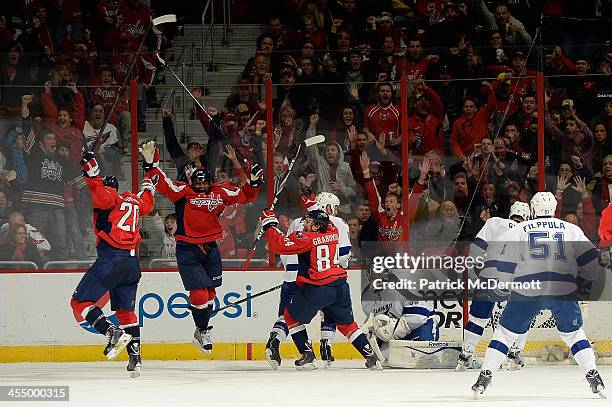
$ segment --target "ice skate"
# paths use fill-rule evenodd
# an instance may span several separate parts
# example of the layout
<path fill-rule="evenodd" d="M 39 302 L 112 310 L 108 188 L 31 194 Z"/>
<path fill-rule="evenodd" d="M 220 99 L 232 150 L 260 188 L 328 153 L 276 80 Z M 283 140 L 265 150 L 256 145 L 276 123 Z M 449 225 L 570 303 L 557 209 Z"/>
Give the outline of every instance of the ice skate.
<path fill-rule="evenodd" d="M 135 378 L 140 376 L 142 363 L 141 362 L 141 358 L 140 354 L 129 354 L 129 358 L 127 368 L 127 370 L 131 378 Z"/>
<path fill-rule="evenodd" d="M 373 370 L 383 370 L 383 367 L 381 361 L 376 354 L 372 351 L 371 355 L 367 355 L 365 365 L 368 369 Z"/>
<path fill-rule="evenodd" d="M 108 337 L 108 342 L 104 350 L 104 353 L 109 360 L 113 360 L 127 345 L 131 341 L 132 337 L 131 335 L 126 333 L 121 329 L 112 325 L 111 325 L 106 333 L 107 339 Z"/>
<path fill-rule="evenodd" d="M 277 370 L 280 366 L 282 360 L 280 354 L 280 341 L 276 332 L 272 332 L 266 345 L 265 351 L 265 355 L 266 359 L 274 370 Z"/>
<path fill-rule="evenodd" d="M 473 358 L 472 353 L 464 351 L 463 351 L 459 354 L 458 358 L 457 367 L 454 369 L 458 372 L 461 372 L 471 368 Z"/>
<path fill-rule="evenodd" d="M 605 388 L 603 381 L 597 370 L 590 370 L 586 375 L 586 379 L 590 386 L 593 393 L 598 395 L 602 398 L 607 398 L 604 392 Z"/>
<path fill-rule="evenodd" d="M 212 344 L 210 334 L 209 334 L 213 327 L 208 327 L 207 329 L 201 330 L 196 328 L 192 342 L 203 352 L 207 354 L 212 354 Z"/>
<path fill-rule="evenodd" d="M 479 394 L 483 394 L 486 389 L 489 385 L 491 383 L 492 375 L 491 371 L 486 370 L 480 372 L 479 376 L 476 383 L 472 387 L 474 400 L 475 398 L 476 400 Z"/>
<path fill-rule="evenodd" d="M 332 349 L 328 339 L 322 339 L 320 342 L 320 350 L 321 358 L 324 362 L 324 368 L 329 368 L 331 365 L 335 360 L 332 354 Z"/>
<path fill-rule="evenodd" d="M 510 371 L 514 371 L 519 370 L 524 366 L 525 362 L 521 355 L 521 351 L 516 348 L 511 348 L 507 356 L 507 365 L 506 369 Z"/>
<path fill-rule="evenodd" d="M 308 342 L 306 349 L 302 354 L 301 358 L 295 361 L 295 365 L 298 370 L 313 370 L 318 368 L 315 355 L 312 349 L 312 345 Z"/>

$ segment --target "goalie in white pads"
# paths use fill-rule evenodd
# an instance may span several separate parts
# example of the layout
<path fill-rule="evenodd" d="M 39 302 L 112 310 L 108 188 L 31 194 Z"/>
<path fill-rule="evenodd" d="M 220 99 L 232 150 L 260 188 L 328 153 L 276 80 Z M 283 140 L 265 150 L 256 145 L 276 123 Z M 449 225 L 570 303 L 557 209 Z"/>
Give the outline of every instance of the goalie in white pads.
<path fill-rule="evenodd" d="M 573 224 L 554 218 L 557 203 L 553 194 L 549 192 L 537 192 L 531 200 L 531 220 L 524 222 L 507 232 L 502 238 L 510 242 L 499 256 L 496 265 L 500 275 L 505 275 L 515 283 L 540 282 L 539 288 L 534 284 L 513 287 L 505 309 L 502 314 L 499 325 L 488 347 L 479 377 L 472 388 L 475 397 L 484 392 L 491 381 L 492 373 L 506 356 L 510 347 L 517 339 L 519 335 L 526 333 L 533 318 L 543 309 L 549 309 L 553 314 L 560 337 L 569 347 L 574 358 L 582 370 L 593 392 L 604 398 L 604 384 L 596 368 L 595 355 L 582 327 L 583 321 L 581 311 L 577 300 L 577 294 L 581 285 L 586 282 L 594 281 L 601 271 L 598 259 L 599 253 L 579 227 Z"/>
<path fill-rule="evenodd" d="M 470 246 L 469 257 L 473 259 L 480 257 L 486 258 L 486 253 L 496 250 L 501 250 L 505 242 L 500 240 L 501 236 L 519 223 L 529 219 L 530 215 L 529 204 L 517 201 L 511 206 L 508 219 L 493 217 L 488 219 Z M 478 364 L 473 359 L 473 353 L 484 331 L 492 316 L 492 312 L 496 302 L 489 299 L 482 298 L 478 296 L 471 302 L 468 322 L 464 329 L 464 338 L 461 352 L 458 358 L 456 371 L 464 371 L 469 368 L 479 368 Z M 524 346 L 527 338 L 527 333 L 519 337 L 508 354 L 508 370 L 519 370 L 524 364 L 520 352 Z M 477 271 L 479 278 L 484 279 L 491 277 L 495 277 L 496 271 L 494 264 L 490 261 L 485 261 L 484 269 Z M 489 275 L 489 270 L 493 270 L 493 275 Z"/>
<path fill-rule="evenodd" d="M 380 352 L 379 357 L 383 356 L 388 363 L 389 351 L 389 341 L 394 340 L 429 341 L 438 341 L 439 335 L 438 318 L 435 314 L 432 303 L 428 301 L 412 301 L 408 299 L 398 291 L 393 289 L 377 290 L 371 281 L 362 292 L 361 303 L 364 313 L 370 316 L 362 328 L 370 333 L 369 338 L 374 350 Z M 399 280 L 397 276 L 389 271 L 381 274 L 371 273 L 370 280 L 380 278 L 386 281 Z"/>
<path fill-rule="evenodd" d="M 282 361 L 280 354 L 280 345 L 290 333 L 283 315 L 284 311 L 293 296 L 302 289 L 295 284 L 299 266 L 298 255 L 293 255 L 279 255 L 285 269 L 285 279 L 281 288 L 278 316 L 269 337 L 265 351 L 265 357 L 274 369 L 278 369 Z M 347 269 L 351 254 L 350 236 L 348 224 L 341 218 L 337 216 L 337 209 L 340 204 L 338 197 L 332 193 L 322 192 L 315 197 L 310 190 L 306 190 L 302 197 L 302 201 L 308 212 L 319 209 L 327 213 L 331 222 L 338 230 L 339 240 L 336 256 L 341 267 Z M 324 367 L 329 367 L 334 360 L 331 347 L 336 329 L 335 323 L 323 313 L 323 317 L 321 321 L 321 334 L 320 349 L 321 357 L 324 362 Z M 296 231 L 303 231 L 303 218 L 295 218 L 287 230 L 287 236 Z"/>

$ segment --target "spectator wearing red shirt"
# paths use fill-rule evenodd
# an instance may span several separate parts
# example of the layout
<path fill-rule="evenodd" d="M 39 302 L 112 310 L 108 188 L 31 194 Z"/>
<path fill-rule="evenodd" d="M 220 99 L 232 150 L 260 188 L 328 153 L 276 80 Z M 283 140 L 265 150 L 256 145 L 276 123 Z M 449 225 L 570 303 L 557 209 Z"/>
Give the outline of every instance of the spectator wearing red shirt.
<path fill-rule="evenodd" d="M 475 98 L 467 97 L 464 103 L 463 114 L 454 122 L 451 134 L 451 149 L 453 154 L 462 161 L 473 152 L 475 147 L 486 134 L 489 120 L 496 106 L 497 101 L 491 84 L 487 82 L 483 82 L 488 89 L 488 97 L 485 105 L 478 109 Z"/>
<path fill-rule="evenodd" d="M 398 79 L 401 75 L 425 78 L 429 71 L 430 60 L 437 58 L 431 54 L 424 58 L 422 54 L 423 50 L 421 40 L 417 38 L 413 38 L 408 41 L 408 48 L 407 55 L 402 58 L 398 58 L 396 61 L 396 73 L 394 79 Z"/>
<path fill-rule="evenodd" d="M 146 32 L 151 20 L 151 10 L 149 6 L 140 3 L 141 0 L 128 0 L 121 5 L 117 13 L 115 26 L 109 30 L 103 41 L 104 47 L 108 50 L 113 50 L 120 41 L 120 36 L 124 33 L 124 37 L 128 40 L 131 51 L 137 51 L 143 36 Z"/>
<path fill-rule="evenodd" d="M 84 141 L 82 132 L 85 120 L 84 105 L 84 98 L 82 93 L 78 91 L 75 82 L 69 82 L 67 87 L 73 94 L 73 99 L 74 103 L 72 112 L 66 108 L 62 108 L 58 109 L 53 99 L 51 91 L 51 81 L 45 82 L 45 90 L 41 95 L 41 99 L 45 120 L 51 130 L 55 135 L 58 142 L 64 142 L 70 145 L 70 157 L 73 162 L 78 163 L 81 157 Z"/>
<path fill-rule="evenodd" d="M 514 98 L 523 97 L 534 92 L 534 84 L 536 72 L 526 68 L 526 59 L 525 54 L 521 51 L 517 51 L 512 55 L 511 67 L 508 67 L 493 65 L 488 66 L 487 69 L 491 75 L 496 76 L 504 72 L 508 72 L 512 74 L 510 78 L 510 87 L 514 92 Z"/>
<path fill-rule="evenodd" d="M 383 82 L 378 84 L 378 102 L 367 107 L 364 119 L 364 125 L 363 132 L 371 139 L 378 139 L 383 136 L 390 147 L 398 146 L 401 141 L 400 134 L 400 115 L 401 107 L 393 104 L 393 89 L 390 83 Z"/>
<path fill-rule="evenodd" d="M 414 113 L 408 119 L 408 140 L 411 146 L 415 147 L 413 153 L 417 155 L 423 155 L 432 150 L 436 151 L 442 158 L 444 155 L 444 133 L 442 124 L 443 116 L 443 108 L 441 100 L 437 93 L 431 88 L 427 86 L 422 79 L 418 85 Z"/>

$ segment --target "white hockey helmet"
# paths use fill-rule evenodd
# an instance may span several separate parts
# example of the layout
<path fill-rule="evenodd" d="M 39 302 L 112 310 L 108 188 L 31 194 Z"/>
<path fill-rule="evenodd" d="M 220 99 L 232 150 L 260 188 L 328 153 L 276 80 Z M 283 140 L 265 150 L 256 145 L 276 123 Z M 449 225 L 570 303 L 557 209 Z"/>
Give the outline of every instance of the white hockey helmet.
<path fill-rule="evenodd" d="M 528 220 L 530 217 L 530 209 L 529 204 L 522 202 L 517 201 L 511 206 L 510 210 L 509 215 L 510 220 L 513 216 L 518 216 L 522 218 L 524 220 Z"/>
<path fill-rule="evenodd" d="M 533 218 L 540 217 L 553 217 L 557 206 L 557 202 L 554 195 L 550 192 L 537 192 L 532 198 L 530 202 L 531 212 Z"/>
<path fill-rule="evenodd" d="M 326 192 L 320 192 L 316 197 L 316 202 L 319 208 L 327 213 L 327 207 L 328 205 L 332 207 L 332 211 L 331 215 L 335 214 L 338 206 L 340 205 L 340 201 L 338 197 L 332 193 Z"/>

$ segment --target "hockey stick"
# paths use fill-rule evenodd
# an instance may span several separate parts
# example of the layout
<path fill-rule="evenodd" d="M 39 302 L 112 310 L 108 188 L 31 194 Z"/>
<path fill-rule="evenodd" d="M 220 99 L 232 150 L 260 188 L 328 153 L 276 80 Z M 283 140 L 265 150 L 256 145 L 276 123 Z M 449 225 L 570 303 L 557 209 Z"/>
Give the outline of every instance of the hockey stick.
<path fill-rule="evenodd" d="M 227 305 L 213 311 L 213 315 L 214 315 L 219 312 L 223 311 L 228 308 L 237 306 L 238 305 L 249 300 L 266 294 L 274 291 L 282 287 L 283 284 L 279 284 L 281 285 L 278 285 L 258 293 L 246 297 L 236 302 L 227 304 Z"/>
<path fill-rule="evenodd" d="M 204 107 L 196 97 L 192 93 L 188 88 L 171 67 L 167 64 L 165 60 L 160 57 L 159 53 L 156 53 L 155 55 L 157 59 L 162 65 L 163 67 L 167 68 L 174 77 L 193 100 L 196 104 L 203 112 L 207 117 L 212 126 L 214 126 L 227 143 L 234 148 L 235 152 L 241 156 L 243 161 L 246 163 L 248 162 L 242 153 L 238 149 L 231 141 L 222 129 L 213 119 Z"/>
<path fill-rule="evenodd" d="M 124 79 L 104 121 L 100 129 L 100 135 L 104 133 L 105 127 L 110 120 L 121 96 L 122 92 L 131 76 L 131 73 L 134 67 L 150 31 L 151 31 L 153 27 L 161 24 L 175 22 L 177 21 L 176 15 L 172 14 L 168 14 L 152 19 L 142 39 L 136 52 L 132 58 L 129 66 L 125 74 Z"/>
<path fill-rule="evenodd" d="M 272 203 L 268 209 L 269 210 L 273 210 L 278 200 L 278 198 L 283 190 L 288 180 L 292 170 L 302 149 L 302 146 L 309 147 L 321 143 L 325 141 L 325 137 L 322 135 L 316 135 L 305 140 L 299 144 L 295 155 L 290 163 L 286 173 L 283 179 L 280 184 L 278 189 L 274 196 Z M 263 235 L 263 229 L 260 230 L 250 250 L 245 262 L 242 267 L 242 270 L 246 270 L 254 253 L 256 245 Z"/>

